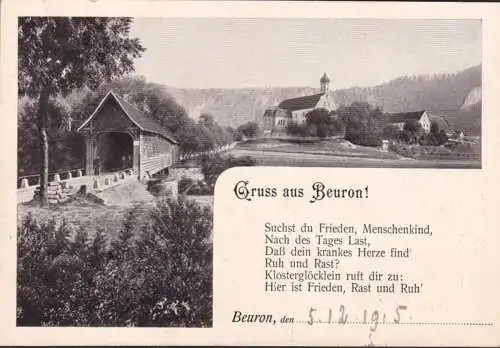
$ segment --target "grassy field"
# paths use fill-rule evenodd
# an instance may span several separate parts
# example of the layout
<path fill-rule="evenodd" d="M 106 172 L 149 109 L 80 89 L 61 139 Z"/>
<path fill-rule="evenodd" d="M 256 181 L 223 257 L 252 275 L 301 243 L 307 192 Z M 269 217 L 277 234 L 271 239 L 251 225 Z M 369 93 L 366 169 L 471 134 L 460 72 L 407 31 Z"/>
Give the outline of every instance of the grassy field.
<path fill-rule="evenodd" d="M 327 155 L 345 157 L 371 158 L 382 159 L 399 159 L 403 157 L 395 153 L 384 152 L 377 148 L 355 145 L 343 139 L 317 140 L 302 140 L 276 139 L 264 139 L 249 140 L 238 145 L 239 149 L 247 150 L 270 151 L 276 151 L 288 153 L 296 153 L 322 155 Z"/>
<path fill-rule="evenodd" d="M 58 227 L 65 219 L 67 225 L 74 230 L 83 228 L 90 233 L 95 233 L 99 227 L 110 237 L 113 237 L 109 231 L 117 231 L 116 226 L 121 226 L 125 215 L 133 206 L 116 205 L 111 206 L 95 203 L 83 198 L 76 198 L 75 200 L 52 208 L 42 207 L 28 203 L 18 204 L 18 221 L 20 222 L 22 218 L 30 214 L 39 222 L 45 222 L 49 220 L 54 219 Z"/>
<path fill-rule="evenodd" d="M 477 159 L 444 159 L 440 158 L 430 159 L 414 159 L 390 152 L 385 152 L 376 148 L 354 145 L 342 139 L 293 141 L 289 139 L 256 139 L 243 142 L 231 150 L 226 154 L 236 157 L 252 157 L 258 166 L 285 166 L 308 167 L 339 167 L 362 168 L 421 168 L 476 169 L 481 168 L 481 161 Z"/>

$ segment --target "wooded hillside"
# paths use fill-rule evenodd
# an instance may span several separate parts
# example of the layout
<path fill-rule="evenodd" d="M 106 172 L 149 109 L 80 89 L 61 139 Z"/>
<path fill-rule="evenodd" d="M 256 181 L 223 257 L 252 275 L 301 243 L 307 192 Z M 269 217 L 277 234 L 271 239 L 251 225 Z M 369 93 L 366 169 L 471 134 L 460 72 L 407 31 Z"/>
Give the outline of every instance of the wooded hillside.
<path fill-rule="evenodd" d="M 473 111 L 461 109 L 470 92 L 481 86 L 481 66 L 477 66 L 452 74 L 438 74 L 431 76 L 409 76 L 401 77 L 386 83 L 372 87 L 353 87 L 334 91 L 333 95 L 338 105 L 346 106 L 356 101 L 367 101 L 382 108 L 386 112 L 399 112 L 415 110 L 428 110 L 445 117 L 451 121 L 458 117 L 465 126 L 473 125 L 477 133 L 477 124 L 480 120 L 480 107 L 472 107 Z M 308 87 L 282 87 L 235 89 L 183 89 L 167 87 L 167 91 L 172 95 L 177 102 L 185 108 L 190 116 L 194 118 L 205 112 L 212 114 L 218 123 L 235 127 L 248 121 L 261 121 L 261 117 L 266 107 L 277 105 L 281 100 L 294 97 L 318 93 L 319 89 Z"/>

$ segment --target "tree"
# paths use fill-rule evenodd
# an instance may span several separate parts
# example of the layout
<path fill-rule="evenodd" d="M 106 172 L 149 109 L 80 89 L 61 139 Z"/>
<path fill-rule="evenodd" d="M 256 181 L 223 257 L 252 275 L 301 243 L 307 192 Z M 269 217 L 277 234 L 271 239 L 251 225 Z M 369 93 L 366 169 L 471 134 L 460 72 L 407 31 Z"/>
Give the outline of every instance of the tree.
<path fill-rule="evenodd" d="M 250 121 L 238 127 L 238 131 L 240 131 L 244 136 L 249 137 L 256 137 L 259 133 L 259 127 L 257 123 L 256 122 L 252 122 Z"/>
<path fill-rule="evenodd" d="M 226 128 L 221 127 L 214 119 L 212 115 L 208 113 L 202 113 L 199 118 L 198 122 L 201 127 L 208 130 L 212 134 L 213 142 L 210 146 L 222 145 L 227 144 L 233 141 L 233 134 Z"/>
<path fill-rule="evenodd" d="M 438 141 L 437 137 L 433 134 L 432 133 L 428 133 L 421 136 L 418 141 L 420 145 L 429 146 L 436 146 L 438 145 Z"/>
<path fill-rule="evenodd" d="M 330 126 L 329 127 L 329 131 L 330 135 L 343 135 L 345 132 L 346 127 L 345 126 L 344 122 L 335 115 L 335 116 L 331 122 Z"/>
<path fill-rule="evenodd" d="M 198 122 L 202 125 L 210 129 L 211 128 L 214 126 L 214 122 L 215 122 L 212 115 L 207 113 L 202 113 L 199 118 L 199 120 Z"/>
<path fill-rule="evenodd" d="M 416 134 L 420 133 L 422 130 L 421 124 L 417 121 L 413 120 L 405 123 L 403 127 L 403 131 L 405 131 Z"/>
<path fill-rule="evenodd" d="M 308 135 L 315 136 L 322 138 L 329 136 L 340 134 L 344 133 L 345 127 L 344 122 L 340 119 L 338 117 L 337 113 L 328 111 L 327 109 L 322 108 L 318 109 L 314 109 L 306 114 L 306 124 L 299 125 L 297 129 L 292 126 L 291 131 L 294 132 L 300 132 L 297 134 L 304 136 Z"/>
<path fill-rule="evenodd" d="M 207 113 L 201 114 L 197 122 L 192 119 L 185 110 L 168 92 L 165 86 L 146 81 L 144 77 L 135 77 L 118 78 L 109 83 L 104 83 L 95 91 L 89 91 L 75 106 L 72 115 L 73 119 L 82 122 L 92 113 L 107 92 L 111 89 L 141 110 L 156 120 L 164 127 L 169 130 L 180 145 L 184 154 L 207 150 L 217 145 L 227 144 L 232 142 L 236 134 L 235 130 L 220 126 L 212 115 Z"/>
<path fill-rule="evenodd" d="M 308 125 L 316 125 L 316 135 L 321 138 L 324 138 L 329 135 L 329 127 L 331 120 L 330 114 L 329 114 L 328 110 L 322 108 L 320 109 L 315 109 L 311 111 L 306 114 L 306 121 Z"/>
<path fill-rule="evenodd" d="M 18 25 L 18 92 L 21 97 L 25 95 L 38 100 L 37 125 L 40 137 L 40 148 L 42 161 L 40 169 L 40 195 L 42 205 L 47 203 L 48 170 L 49 162 L 49 107 L 51 98 L 58 95 L 66 95 L 75 89 L 85 85 L 94 90 L 103 82 L 133 71 L 133 59 L 137 58 L 145 50 L 138 39 L 129 37 L 131 18 L 94 17 L 20 17 Z"/>
<path fill-rule="evenodd" d="M 50 150 L 49 167 L 49 171 L 62 170 L 67 170 L 82 167 L 85 151 L 82 135 L 76 132 L 74 127 L 70 128 L 68 122 L 69 118 L 67 107 L 56 100 L 50 100 L 48 107 L 48 114 L 50 114 L 50 120 L 47 130 L 51 136 L 49 140 L 49 152 Z M 18 109 L 18 170 L 21 175 L 31 175 L 40 171 L 41 163 L 41 159 L 38 154 L 40 146 L 37 137 L 38 131 L 36 123 L 37 113 L 38 108 L 36 103 L 27 103 Z"/>
<path fill-rule="evenodd" d="M 232 127 L 228 126 L 225 128 L 229 136 L 228 140 L 231 142 L 236 141 L 240 141 L 241 139 L 241 132 L 240 132 Z"/>
<path fill-rule="evenodd" d="M 411 120 L 411 121 L 406 122 L 403 127 L 403 130 L 401 134 L 401 140 L 407 143 L 416 143 L 420 135 L 422 134 L 423 130 L 422 126 L 419 122 L 415 120 Z"/>
<path fill-rule="evenodd" d="M 436 122 L 432 122 L 431 125 L 430 129 L 430 133 L 435 136 L 437 136 L 439 133 L 439 127 L 437 123 Z"/>
<path fill-rule="evenodd" d="M 286 126 L 287 133 L 293 136 L 299 136 L 303 137 L 308 135 L 308 127 L 307 123 L 301 124 L 300 125 L 295 122 L 291 122 Z"/>
<path fill-rule="evenodd" d="M 213 189 L 216 183 L 217 179 L 222 172 L 228 169 L 233 167 L 246 166 L 253 166 L 256 164 L 256 160 L 250 156 L 238 157 L 229 156 L 225 157 L 217 156 L 216 157 L 203 159 L 201 165 L 201 169 L 205 180 L 208 185 Z"/>
<path fill-rule="evenodd" d="M 379 107 L 375 107 L 368 103 L 364 102 L 355 102 L 347 107 L 340 107 L 337 111 L 338 116 L 345 124 L 345 139 L 355 144 L 370 146 L 378 146 L 381 142 L 381 125 L 382 111 Z"/>
<path fill-rule="evenodd" d="M 444 130 L 440 130 L 438 134 L 436 136 L 436 140 L 437 138 L 438 145 L 443 145 L 447 142 L 449 138 L 445 131 Z"/>
<path fill-rule="evenodd" d="M 400 138 L 400 134 L 401 132 L 397 126 L 393 125 L 389 125 L 385 127 L 384 127 L 382 131 L 382 135 L 384 139 L 387 139 L 396 140 Z"/>

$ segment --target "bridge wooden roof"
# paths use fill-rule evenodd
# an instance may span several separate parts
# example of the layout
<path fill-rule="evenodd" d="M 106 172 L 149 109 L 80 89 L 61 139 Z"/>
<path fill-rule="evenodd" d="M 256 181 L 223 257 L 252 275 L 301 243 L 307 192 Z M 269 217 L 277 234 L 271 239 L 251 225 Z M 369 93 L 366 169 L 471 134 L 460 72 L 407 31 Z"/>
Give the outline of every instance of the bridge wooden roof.
<path fill-rule="evenodd" d="M 117 94 L 112 91 L 109 91 L 99 104 L 96 109 L 92 114 L 78 129 L 78 131 L 82 130 L 95 116 L 102 107 L 108 98 L 114 98 L 122 110 L 129 119 L 133 123 L 139 128 L 144 131 L 160 135 L 173 143 L 178 144 L 173 135 L 167 130 L 160 123 L 137 108 L 137 107 L 121 98 Z"/>

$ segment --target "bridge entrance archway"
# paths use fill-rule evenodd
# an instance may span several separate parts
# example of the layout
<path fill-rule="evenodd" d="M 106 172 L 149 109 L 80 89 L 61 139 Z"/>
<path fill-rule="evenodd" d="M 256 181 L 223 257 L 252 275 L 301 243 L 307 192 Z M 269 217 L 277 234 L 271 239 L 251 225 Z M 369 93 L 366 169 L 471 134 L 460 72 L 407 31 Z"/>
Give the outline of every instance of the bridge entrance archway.
<path fill-rule="evenodd" d="M 148 177 L 173 165 L 178 156 L 179 144 L 167 129 L 166 129 L 154 119 L 144 113 L 136 107 L 111 91 L 106 94 L 90 117 L 77 130 L 85 134 L 86 144 L 86 175 L 90 176 L 130 169 L 140 179 Z"/>
<path fill-rule="evenodd" d="M 96 143 L 96 153 L 94 167 L 94 173 L 98 174 L 114 172 L 135 167 L 134 166 L 134 153 L 133 138 L 128 132 L 103 132 L 97 136 Z"/>

